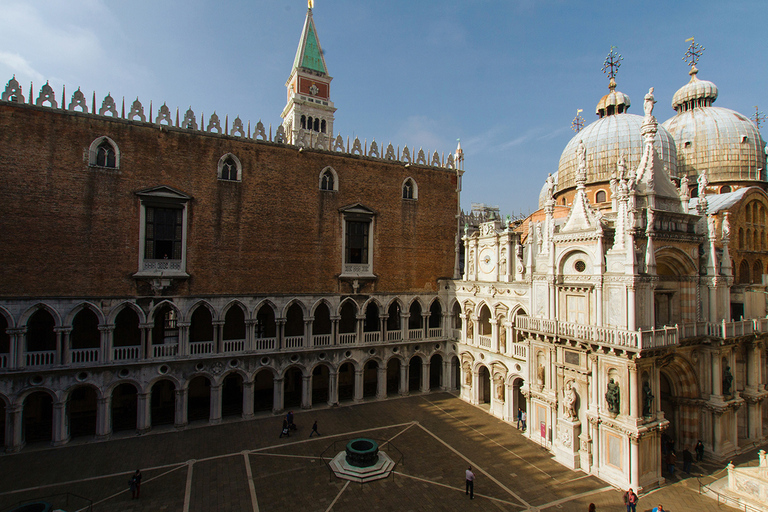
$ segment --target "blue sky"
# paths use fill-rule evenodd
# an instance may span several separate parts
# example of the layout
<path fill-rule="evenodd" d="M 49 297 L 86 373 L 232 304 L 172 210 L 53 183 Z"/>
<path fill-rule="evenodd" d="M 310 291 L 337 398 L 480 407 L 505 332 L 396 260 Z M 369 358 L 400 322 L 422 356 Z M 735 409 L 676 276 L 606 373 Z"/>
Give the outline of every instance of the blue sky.
<path fill-rule="evenodd" d="M 601 66 L 612 44 L 624 57 L 617 78 L 618 88 L 632 98 L 630 113 L 642 114 L 642 97 L 652 85 L 658 102 L 654 113 L 661 122 L 675 114 L 670 105 L 673 93 L 689 80 L 683 58 L 690 36 L 707 49 L 699 63 L 699 78 L 712 81 L 719 87 L 718 105 L 752 116 L 756 105 L 768 113 L 766 50 L 768 46 L 768 3 L 763 0 L 708 0 L 671 2 L 543 0 L 424 0 L 414 1 L 316 0 L 313 13 L 332 82 L 331 96 L 337 108 L 334 130 L 342 135 L 447 153 L 454 150 L 460 137 L 466 156 L 462 207 L 476 201 L 499 206 L 504 214 L 523 214 L 536 210 L 538 193 L 548 173 L 556 171 L 561 152 L 573 135 L 571 121 L 580 107 L 588 124 L 596 120 L 595 105 L 608 88 Z M 286 95 L 285 88 L 306 12 L 306 0 L 203 1 L 128 0 L 0 0 L 0 80 L 3 86 L 15 72 L 26 93 L 32 80 L 36 94 L 47 79 L 60 99 L 63 84 L 69 97 L 77 87 L 100 100 L 108 93 L 129 103 L 138 96 L 147 109 L 150 103 L 201 112 L 278 126 Z"/>

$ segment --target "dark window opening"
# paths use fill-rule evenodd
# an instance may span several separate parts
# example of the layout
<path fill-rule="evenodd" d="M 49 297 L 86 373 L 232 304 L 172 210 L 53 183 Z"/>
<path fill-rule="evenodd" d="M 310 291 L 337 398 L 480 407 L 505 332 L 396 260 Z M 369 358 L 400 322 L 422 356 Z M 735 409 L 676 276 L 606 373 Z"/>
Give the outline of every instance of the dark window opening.
<path fill-rule="evenodd" d="M 345 263 L 368 263 L 368 244 L 369 222 L 357 221 L 347 221 L 346 226 L 346 254 Z"/>
<path fill-rule="evenodd" d="M 321 190 L 325 190 L 330 191 L 334 190 L 334 179 L 333 174 L 329 171 L 325 171 L 322 176 L 321 181 Z"/>
<path fill-rule="evenodd" d="M 169 259 L 180 260 L 182 251 L 182 217 L 184 212 L 180 209 L 168 208 L 146 207 L 145 254 L 145 259 Z"/>
<path fill-rule="evenodd" d="M 116 154 L 113 146 L 106 140 L 101 142 L 96 151 L 96 165 L 102 167 L 116 168 Z"/>
<path fill-rule="evenodd" d="M 238 178 L 238 171 L 237 166 L 233 158 L 230 155 L 224 162 L 222 166 L 221 175 L 221 180 L 227 180 L 236 181 Z"/>

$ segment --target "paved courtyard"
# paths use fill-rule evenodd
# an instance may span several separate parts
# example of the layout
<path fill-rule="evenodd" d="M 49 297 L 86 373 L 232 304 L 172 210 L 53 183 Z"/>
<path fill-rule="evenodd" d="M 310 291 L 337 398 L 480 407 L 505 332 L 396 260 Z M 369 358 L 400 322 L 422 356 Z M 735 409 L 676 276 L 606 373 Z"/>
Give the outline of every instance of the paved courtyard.
<path fill-rule="evenodd" d="M 91 499 L 94 511 L 313 511 L 452 511 L 477 510 L 530 511 L 586 511 L 590 502 L 595 502 L 598 511 L 623 511 L 622 493 L 591 476 L 568 470 L 552 460 L 548 451 L 524 438 L 515 428 L 450 395 L 441 393 L 309 411 L 295 411 L 298 430 L 286 438 L 278 438 L 283 418 L 272 416 L 226 423 L 217 426 L 160 432 L 102 442 L 73 443 L 61 448 L 29 447 L 20 453 L 0 457 L 0 512 L 18 503 L 44 497 L 71 512 L 88 504 L 76 496 Z M 376 439 L 393 459 L 400 459 L 393 477 L 363 485 L 335 479 L 329 472 L 322 456 L 333 457 L 349 439 L 362 436 Z M 734 510 L 698 494 L 698 478 L 675 478 L 668 485 L 641 497 L 638 511 L 648 511 L 659 502 L 672 512 Z M 140 500 L 132 500 L 127 483 L 135 468 L 142 468 L 143 477 Z M 721 466 L 694 466 L 694 473 L 707 484 L 723 474 Z M 464 493 L 464 471 L 470 464 L 476 472 L 475 499 L 471 502 Z M 307 438 L 316 418 L 322 437 Z M 733 462 L 749 463 L 757 457 L 752 452 Z M 70 493 L 69 504 L 65 506 L 65 493 Z"/>

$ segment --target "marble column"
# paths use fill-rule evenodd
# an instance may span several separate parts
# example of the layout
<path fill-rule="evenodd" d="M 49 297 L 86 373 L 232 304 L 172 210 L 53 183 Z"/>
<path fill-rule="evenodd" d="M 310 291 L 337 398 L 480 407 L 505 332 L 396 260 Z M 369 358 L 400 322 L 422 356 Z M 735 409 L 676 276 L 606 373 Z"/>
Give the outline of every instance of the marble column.
<path fill-rule="evenodd" d="M 106 324 L 98 327 L 100 334 L 100 356 L 99 358 L 100 362 L 111 362 L 113 357 L 112 345 L 113 333 L 115 325 L 113 324 Z"/>
<path fill-rule="evenodd" d="M 422 368 L 421 377 L 420 390 L 423 394 L 429 392 L 430 388 L 430 383 L 431 365 L 429 360 L 422 360 Z"/>
<path fill-rule="evenodd" d="M 243 419 L 250 419 L 254 417 L 254 381 L 243 382 Z"/>
<path fill-rule="evenodd" d="M 409 394 L 408 384 L 409 366 L 405 361 L 401 360 L 400 363 L 400 378 L 399 393 L 401 396 L 405 396 Z"/>
<path fill-rule="evenodd" d="M 68 422 L 66 407 L 66 401 L 56 401 L 53 405 L 53 421 L 52 444 L 54 446 L 60 446 L 65 444 L 69 441 Z"/>
<path fill-rule="evenodd" d="M 354 394 L 353 396 L 354 402 L 363 402 L 364 390 L 363 388 L 364 384 L 364 369 L 354 369 Z"/>
<path fill-rule="evenodd" d="M 137 429 L 138 433 L 144 433 L 149 431 L 151 427 L 151 401 L 149 393 L 137 393 Z"/>
<path fill-rule="evenodd" d="M 377 369 L 377 391 L 376 396 L 377 400 L 381 400 L 386 399 L 387 395 L 387 381 L 387 371 L 386 366 L 384 366 L 382 362 Z"/>
<path fill-rule="evenodd" d="M 310 374 L 308 375 L 302 375 L 302 392 L 301 403 L 300 407 L 303 409 L 308 409 L 312 408 L 312 375 Z"/>
<path fill-rule="evenodd" d="M 334 406 L 339 403 L 338 396 L 338 371 L 329 371 L 329 393 L 328 406 Z"/>
<path fill-rule="evenodd" d="M 97 400 L 97 408 L 96 435 L 97 439 L 107 439 L 111 433 L 111 402 L 110 397 L 99 397 Z"/>
<path fill-rule="evenodd" d="M 212 383 L 210 387 L 210 409 L 209 420 L 211 424 L 217 424 L 221 423 L 222 415 L 222 403 L 223 387 L 220 383 L 215 385 Z"/>
<path fill-rule="evenodd" d="M 282 377 L 275 377 L 273 380 L 273 412 L 278 413 L 284 411 L 284 392 L 283 388 L 284 378 Z"/>
<path fill-rule="evenodd" d="M 7 452 L 18 452 L 23 446 L 23 408 L 21 404 L 13 404 L 7 407 L 6 412 L 7 417 L 5 427 L 5 447 Z"/>
<path fill-rule="evenodd" d="M 184 428 L 188 423 L 188 388 L 174 389 L 175 403 L 175 411 L 174 426 L 177 428 Z"/>

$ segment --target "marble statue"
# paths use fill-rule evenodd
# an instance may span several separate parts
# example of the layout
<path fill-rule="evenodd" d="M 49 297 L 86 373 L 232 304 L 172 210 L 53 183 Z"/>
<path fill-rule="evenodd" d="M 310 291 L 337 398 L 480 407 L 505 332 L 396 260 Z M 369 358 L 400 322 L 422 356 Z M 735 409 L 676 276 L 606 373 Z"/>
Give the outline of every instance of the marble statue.
<path fill-rule="evenodd" d="M 725 370 L 723 372 L 722 383 L 723 391 L 723 395 L 731 395 L 731 389 L 733 381 L 733 376 L 730 369 L 730 366 L 726 366 Z"/>
<path fill-rule="evenodd" d="M 570 380 L 563 391 L 563 412 L 566 419 L 574 421 L 578 419 L 576 407 L 577 395 L 572 383 Z"/>
<path fill-rule="evenodd" d="M 625 160 L 624 153 L 621 153 L 617 162 L 618 177 L 622 180 L 626 178 L 626 164 Z"/>
<path fill-rule="evenodd" d="M 545 182 L 546 184 L 546 196 L 548 200 L 553 198 L 555 186 L 555 182 L 554 178 L 550 172 Z"/>
<path fill-rule="evenodd" d="M 702 170 L 697 179 L 698 185 L 698 196 L 701 198 L 706 196 L 706 188 L 709 182 L 707 177 L 706 170 Z"/>
<path fill-rule="evenodd" d="M 620 410 L 620 390 L 618 385 L 612 377 L 607 386 L 607 391 L 605 396 L 609 411 L 614 414 L 619 414 Z"/>
<path fill-rule="evenodd" d="M 722 238 L 725 242 L 730 239 L 730 229 L 729 216 L 729 212 L 725 211 L 724 214 L 722 224 Z"/>
<path fill-rule="evenodd" d="M 543 364 L 539 364 L 537 370 L 537 377 L 539 385 L 544 386 L 545 384 L 545 369 Z"/>
<path fill-rule="evenodd" d="M 642 388 L 643 394 L 643 416 L 652 416 L 652 406 L 654 398 L 649 382 L 645 381 Z"/>
<path fill-rule="evenodd" d="M 655 88 L 651 87 L 647 93 L 644 98 L 644 106 L 643 106 L 646 119 L 653 117 L 653 111 L 654 105 L 656 101 L 653 94 Z"/>
<path fill-rule="evenodd" d="M 690 192 L 689 187 L 689 180 L 686 174 L 681 178 L 680 185 L 680 190 L 681 196 L 688 197 L 689 197 Z"/>
<path fill-rule="evenodd" d="M 579 169 L 586 169 L 586 149 L 581 139 L 577 148 L 578 166 Z"/>
<path fill-rule="evenodd" d="M 500 326 L 499 341 L 499 345 L 501 353 L 506 353 L 506 337 L 507 339 L 506 327 L 502 325 L 503 326 Z"/>
<path fill-rule="evenodd" d="M 715 215 L 710 215 L 707 217 L 708 229 L 708 236 L 712 239 L 716 239 L 716 219 Z"/>

